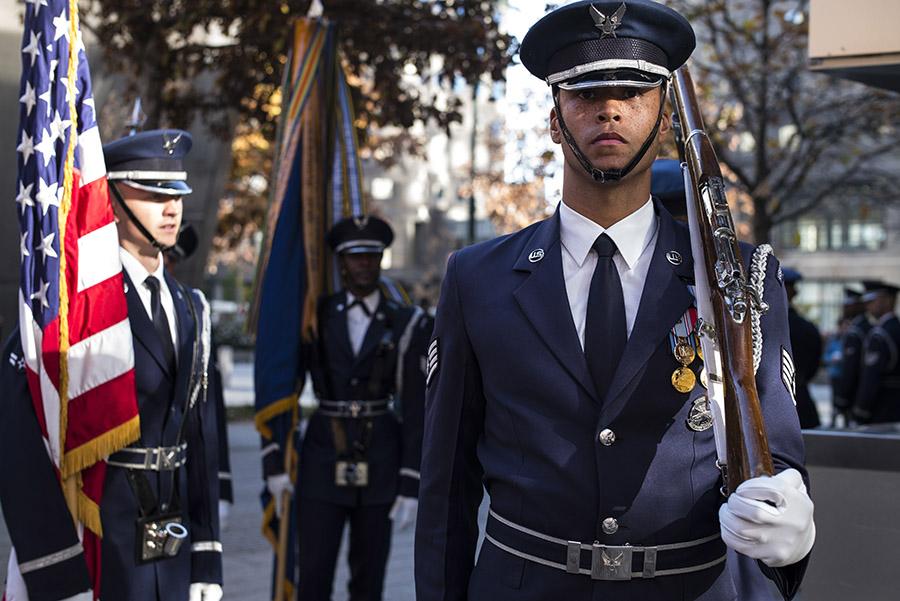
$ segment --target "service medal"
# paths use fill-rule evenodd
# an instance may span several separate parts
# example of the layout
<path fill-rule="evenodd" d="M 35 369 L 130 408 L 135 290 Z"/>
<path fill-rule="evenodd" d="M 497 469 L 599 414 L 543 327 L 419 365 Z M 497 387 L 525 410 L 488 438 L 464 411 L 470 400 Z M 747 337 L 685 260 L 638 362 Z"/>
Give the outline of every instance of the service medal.
<path fill-rule="evenodd" d="M 696 432 L 701 432 L 707 430 L 713 426 L 713 417 L 707 397 L 701 396 L 694 400 L 687 420 L 687 424 L 690 429 Z"/>
<path fill-rule="evenodd" d="M 692 370 L 686 367 L 680 367 L 674 371 L 671 378 L 672 385 L 679 393 L 688 393 L 696 386 L 696 376 Z"/>
<path fill-rule="evenodd" d="M 676 359 L 685 367 L 689 366 L 696 358 L 696 353 L 694 347 L 688 343 L 688 340 L 684 338 L 679 338 L 674 351 Z"/>

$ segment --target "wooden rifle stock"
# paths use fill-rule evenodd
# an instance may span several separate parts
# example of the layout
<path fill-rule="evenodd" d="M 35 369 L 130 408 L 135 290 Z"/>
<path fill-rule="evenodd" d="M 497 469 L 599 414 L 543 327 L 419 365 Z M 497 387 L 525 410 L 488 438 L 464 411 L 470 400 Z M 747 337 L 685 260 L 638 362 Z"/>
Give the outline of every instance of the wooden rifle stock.
<path fill-rule="evenodd" d="M 732 493 L 740 483 L 750 478 L 774 473 L 756 382 L 754 369 L 751 312 L 763 309 L 763 301 L 750 286 L 727 201 L 724 181 L 715 152 L 705 131 L 691 76 L 686 65 L 673 74 L 674 98 L 677 124 L 675 130 L 682 162 L 686 163 L 690 177 L 704 256 L 694 258 L 704 263 L 714 322 L 701 324 L 701 334 L 712 338 L 721 358 L 721 375 L 724 391 L 727 455 L 726 487 Z"/>

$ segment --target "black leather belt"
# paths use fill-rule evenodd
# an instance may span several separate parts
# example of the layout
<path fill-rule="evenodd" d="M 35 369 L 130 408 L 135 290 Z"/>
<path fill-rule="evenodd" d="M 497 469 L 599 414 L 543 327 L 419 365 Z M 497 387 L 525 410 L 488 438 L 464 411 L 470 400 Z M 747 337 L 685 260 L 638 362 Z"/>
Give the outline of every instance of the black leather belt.
<path fill-rule="evenodd" d="M 386 399 L 372 400 L 349 400 L 345 401 L 323 400 L 319 399 L 319 407 L 317 412 L 325 416 L 331 417 L 348 418 L 361 418 L 376 417 L 388 413 L 391 409 L 392 399 L 388 398 Z"/>
<path fill-rule="evenodd" d="M 107 464 L 128 469 L 154 471 L 174 471 L 186 463 L 186 455 L 187 443 L 185 442 L 177 446 L 171 447 L 142 448 L 134 447 L 128 447 L 113 454 L 108 458 Z"/>
<path fill-rule="evenodd" d="M 589 544 L 561 539 L 540 533 L 502 518 L 491 509 L 486 530 L 486 539 L 500 549 L 513 555 L 539 564 L 571 573 L 590 576 L 592 580 L 625 581 L 638 578 L 645 579 L 701 571 L 725 562 L 726 548 L 718 533 L 688 542 L 648 546 Z"/>

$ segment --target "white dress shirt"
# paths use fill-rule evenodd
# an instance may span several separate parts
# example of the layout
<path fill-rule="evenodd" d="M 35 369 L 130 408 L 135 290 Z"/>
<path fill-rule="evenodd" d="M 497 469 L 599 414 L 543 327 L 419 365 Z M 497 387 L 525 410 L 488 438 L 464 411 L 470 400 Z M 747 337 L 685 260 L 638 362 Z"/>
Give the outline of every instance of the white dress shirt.
<path fill-rule="evenodd" d="M 597 263 L 597 254 L 591 249 L 598 236 L 605 233 L 612 239 L 618 249 L 613 259 L 621 280 L 625 306 L 627 335 L 631 335 L 638 310 L 658 233 L 658 222 L 652 201 L 648 200 L 640 209 L 606 229 L 580 214 L 562 202 L 560 206 L 560 234 L 562 246 L 562 266 L 571 313 L 581 344 L 584 349 L 584 334 L 588 299 L 591 280 Z"/>
<path fill-rule="evenodd" d="M 347 320 L 348 332 L 352 348 L 354 355 L 358 355 L 363 343 L 368 328 L 380 302 L 380 291 L 376 289 L 374 292 L 361 299 L 369 310 L 368 314 L 358 304 L 347 311 Z M 347 290 L 347 307 L 357 298 Z"/>
<path fill-rule="evenodd" d="M 163 258 L 160 252 L 158 268 L 151 274 L 138 260 L 123 248 L 119 247 L 120 256 L 123 267 L 131 280 L 152 323 L 151 293 L 145 281 L 152 274 L 160 281 L 160 299 L 161 305 L 166 315 L 177 359 L 178 350 L 177 323 L 173 298 L 165 279 Z"/>

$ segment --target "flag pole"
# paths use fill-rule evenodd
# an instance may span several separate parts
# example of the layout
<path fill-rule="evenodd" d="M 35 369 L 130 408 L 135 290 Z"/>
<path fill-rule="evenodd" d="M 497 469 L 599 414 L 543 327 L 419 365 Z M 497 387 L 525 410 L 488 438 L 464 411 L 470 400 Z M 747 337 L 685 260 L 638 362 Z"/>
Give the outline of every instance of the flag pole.
<path fill-rule="evenodd" d="M 281 513 L 279 524 L 276 571 L 276 576 L 274 601 L 285 601 L 285 581 L 287 557 L 287 547 L 289 535 L 289 530 L 291 497 L 291 493 L 286 490 L 281 495 L 280 503 Z"/>

